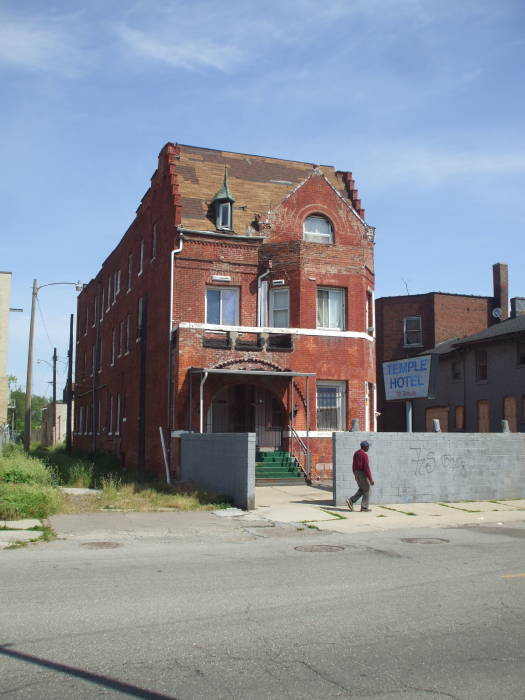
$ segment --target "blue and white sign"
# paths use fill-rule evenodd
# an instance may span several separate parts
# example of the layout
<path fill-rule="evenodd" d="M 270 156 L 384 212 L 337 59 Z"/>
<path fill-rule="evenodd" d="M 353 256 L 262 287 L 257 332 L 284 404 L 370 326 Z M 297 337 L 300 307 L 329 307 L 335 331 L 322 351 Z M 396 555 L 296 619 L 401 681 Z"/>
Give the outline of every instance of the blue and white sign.
<path fill-rule="evenodd" d="M 404 400 L 416 398 L 425 398 L 429 396 L 429 384 L 431 373 L 432 355 L 428 355 L 405 359 L 387 362 L 383 363 L 383 369 L 386 400 Z"/>

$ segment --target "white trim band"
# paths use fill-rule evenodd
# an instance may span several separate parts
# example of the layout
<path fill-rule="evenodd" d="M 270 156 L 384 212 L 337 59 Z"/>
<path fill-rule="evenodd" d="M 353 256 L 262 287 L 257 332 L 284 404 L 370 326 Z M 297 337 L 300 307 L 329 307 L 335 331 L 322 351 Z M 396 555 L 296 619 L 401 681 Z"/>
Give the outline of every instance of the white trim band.
<path fill-rule="evenodd" d="M 180 322 L 177 327 L 185 329 L 205 330 L 214 331 L 229 331 L 249 333 L 272 333 L 315 336 L 326 337 L 355 338 L 367 340 L 374 343 L 374 338 L 369 334 L 364 332 L 350 331 L 345 331 L 326 329 L 292 328 L 258 327 L 225 325 L 201 323 L 185 322 Z"/>

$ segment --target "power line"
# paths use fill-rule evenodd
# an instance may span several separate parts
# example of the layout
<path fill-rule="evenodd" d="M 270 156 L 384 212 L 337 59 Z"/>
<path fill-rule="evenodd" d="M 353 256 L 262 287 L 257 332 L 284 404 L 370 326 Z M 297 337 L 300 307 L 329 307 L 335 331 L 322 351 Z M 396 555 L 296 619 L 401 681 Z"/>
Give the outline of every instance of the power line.
<path fill-rule="evenodd" d="M 52 342 L 47 329 L 42 310 L 37 296 L 36 300 L 42 323 L 48 340 L 51 348 L 53 349 L 55 347 Z"/>

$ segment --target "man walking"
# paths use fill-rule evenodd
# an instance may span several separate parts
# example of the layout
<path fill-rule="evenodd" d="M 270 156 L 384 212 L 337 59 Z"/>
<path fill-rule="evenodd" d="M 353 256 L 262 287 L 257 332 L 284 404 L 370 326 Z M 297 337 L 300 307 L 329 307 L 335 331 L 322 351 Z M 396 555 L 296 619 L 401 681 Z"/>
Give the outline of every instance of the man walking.
<path fill-rule="evenodd" d="M 372 509 L 368 508 L 369 500 L 370 488 L 374 483 L 370 469 L 368 456 L 369 444 L 366 440 L 360 443 L 360 449 L 355 452 L 353 458 L 353 463 L 352 467 L 354 476 L 359 487 L 356 493 L 352 497 L 347 499 L 347 504 L 350 511 L 354 511 L 354 505 L 362 496 L 361 508 L 361 512 L 368 512 Z"/>

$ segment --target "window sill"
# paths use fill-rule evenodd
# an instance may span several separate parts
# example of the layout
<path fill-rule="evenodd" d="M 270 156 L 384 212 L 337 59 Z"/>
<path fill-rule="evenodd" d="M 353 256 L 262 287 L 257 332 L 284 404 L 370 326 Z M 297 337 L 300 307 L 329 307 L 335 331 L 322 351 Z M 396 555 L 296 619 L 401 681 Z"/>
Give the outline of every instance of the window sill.
<path fill-rule="evenodd" d="M 415 348 L 422 348 L 424 347 L 422 343 L 413 343 L 411 344 L 403 344 L 402 348 L 408 348 L 406 349 Z"/>

